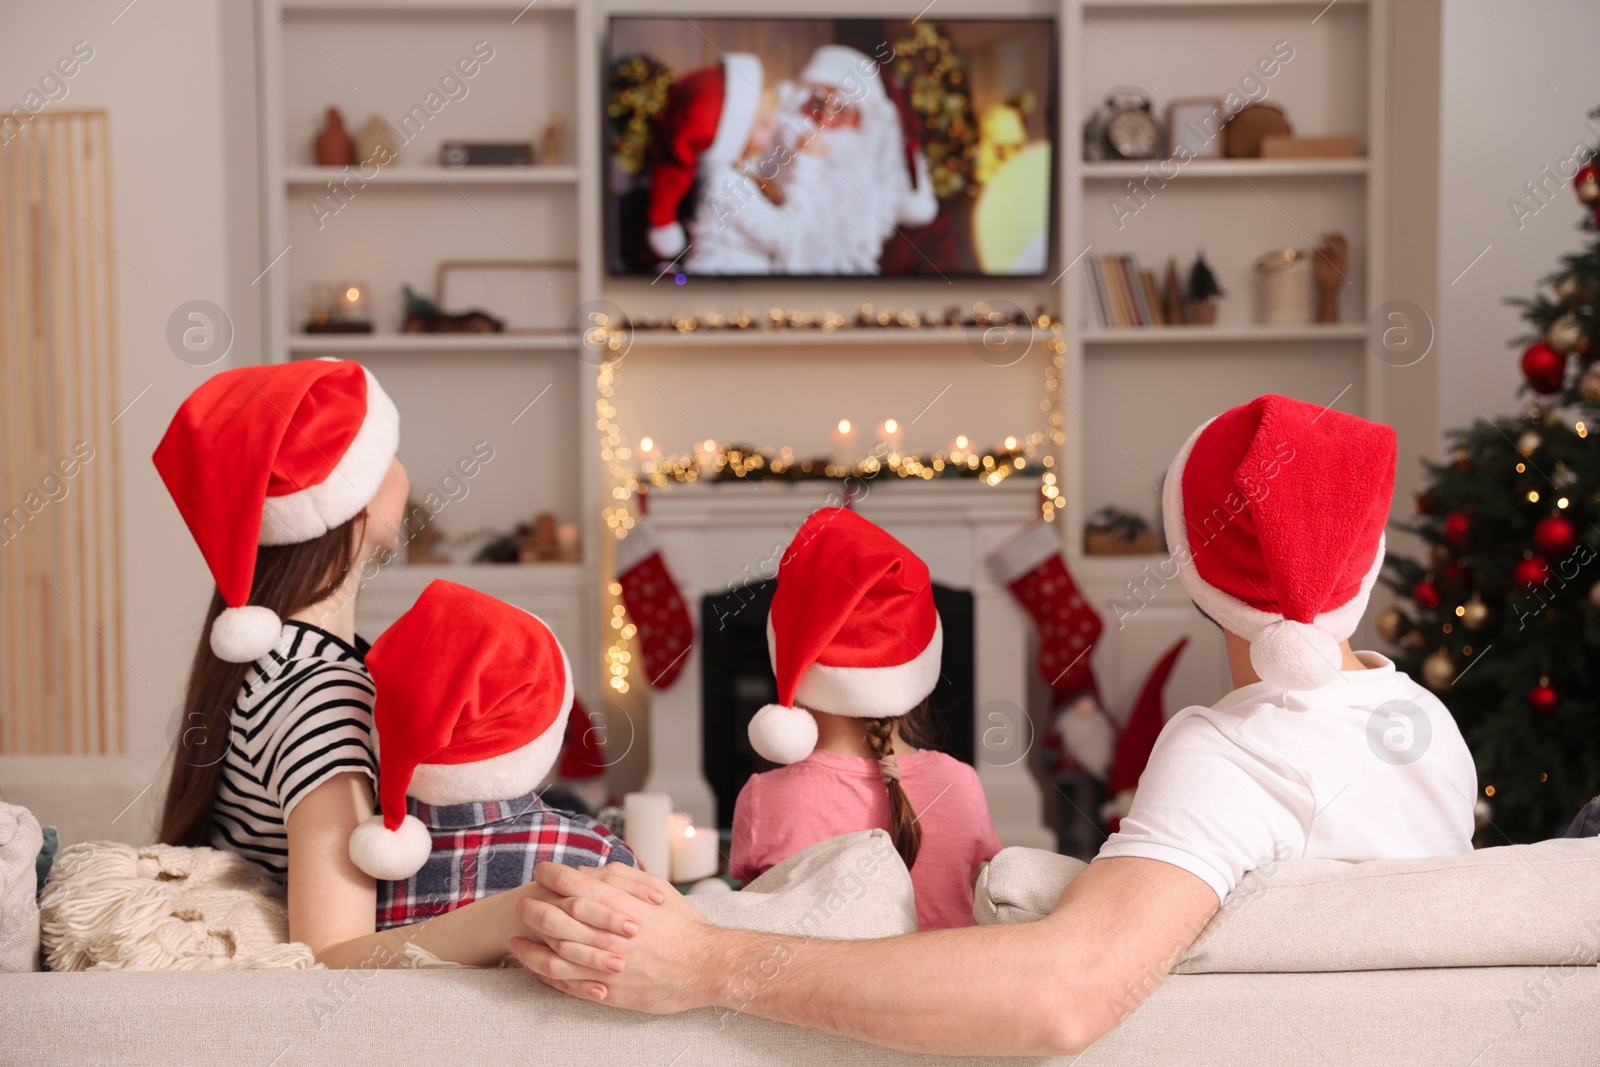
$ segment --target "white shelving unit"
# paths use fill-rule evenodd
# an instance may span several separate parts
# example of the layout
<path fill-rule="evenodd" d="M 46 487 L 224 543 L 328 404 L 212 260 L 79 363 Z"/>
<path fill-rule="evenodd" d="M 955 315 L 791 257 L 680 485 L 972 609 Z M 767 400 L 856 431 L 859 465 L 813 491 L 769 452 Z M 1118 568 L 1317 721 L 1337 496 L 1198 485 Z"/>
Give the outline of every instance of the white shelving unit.
<path fill-rule="evenodd" d="M 263 175 L 263 242 L 277 258 L 263 274 L 267 358 L 276 361 L 334 356 L 371 366 L 403 412 L 402 452 L 417 500 L 434 488 L 449 501 L 436 519 L 447 536 L 512 526 L 546 510 L 583 530 L 583 562 L 528 565 L 420 565 L 387 567 L 363 592 L 359 623 L 374 633 L 389 624 L 436 577 L 466 583 L 542 615 L 569 647 L 581 696 L 593 700 L 601 695 L 598 605 L 601 593 L 597 450 L 593 428 L 594 368 L 576 356 L 568 334 L 399 334 L 402 285 L 433 296 L 438 262 L 450 259 L 576 263 L 580 301 L 599 296 L 599 246 L 579 239 L 579 215 L 600 210 L 594 183 L 580 182 L 580 161 L 598 157 L 597 55 L 576 46 L 592 38 L 593 9 L 568 0 L 314 0 L 257 0 Z M 384 116 L 402 137 L 398 161 L 365 178 L 314 164 L 312 142 L 328 106 L 339 107 L 353 136 L 372 113 Z M 534 167 L 445 168 L 436 164 L 440 140 L 533 140 L 551 117 L 565 122 L 568 141 L 557 159 Z M 311 281 L 364 282 L 377 332 L 369 335 L 307 335 L 298 328 Z M 481 439 L 497 452 L 475 481 L 462 481 L 453 464 Z M 454 64 L 481 40 L 494 52 L 469 79 Z M 406 129 L 400 120 L 432 90 L 446 103 Z"/>
<path fill-rule="evenodd" d="M 1192 640 L 1168 690 L 1169 706 L 1229 688 L 1218 632 L 1193 611 L 1164 555 L 1084 556 L 1082 530 L 1089 513 L 1110 503 L 1156 518 L 1166 463 L 1196 425 L 1225 406 L 1270 390 L 1337 405 L 1340 410 L 1383 417 L 1383 377 L 1365 345 L 1367 315 L 1384 289 L 1389 0 L 1103 0 L 1082 4 L 1063 1 L 1060 16 L 1062 178 L 1059 257 L 1062 266 L 1084 256 L 1057 281 L 1068 345 L 1064 377 L 1063 536 L 1071 564 L 1107 625 L 1094 661 L 1113 706 L 1125 708 L 1155 656 L 1181 634 Z M 1193 160 L 1162 180 L 1159 161 L 1085 162 L 1081 156 L 1081 125 L 1114 87 L 1133 86 L 1150 96 L 1160 117 L 1174 98 L 1224 96 L 1252 72 L 1268 102 L 1283 105 L 1297 134 L 1355 134 L 1365 154 L 1356 159 Z M 1080 329 L 1083 265 L 1102 254 L 1131 253 L 1160 278 L 1169 255 L 1186 271 L 1199 246 L 1227 292 L 1215 327 Z M 1351 246 L 1338 324 L 1266 328 L 1256 320 L 1253 261 L 1272 248 L 1309 248 L 1329 230 L 1343 231 Z M 1296 53 L 1270 80 L 1252 68 L 1282 40 Z"/>

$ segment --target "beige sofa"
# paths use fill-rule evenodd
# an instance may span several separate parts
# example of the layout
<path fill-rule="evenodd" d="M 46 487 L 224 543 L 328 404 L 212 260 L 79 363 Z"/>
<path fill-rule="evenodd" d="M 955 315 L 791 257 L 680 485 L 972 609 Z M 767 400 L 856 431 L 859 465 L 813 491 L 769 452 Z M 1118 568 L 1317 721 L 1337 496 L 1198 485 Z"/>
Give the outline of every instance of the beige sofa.
<path fill-rule="evenodd" d="M 1356 864 L 1293 860 L 1251 873 L 1166 982 L 1150 995 L 1130 989 L 1128 1019 L 1079 1059 L 1085 1064 L 1453 1064 L 1595 1064 L 1600 1055 L 1600 840 L 1485 850 L 1459 859 Z M 246 1063 L 263 1065 L 388 1063 L 685 1065 L 738 1063 L 895 1064 L 918 1057 L 718 1010 L 656 1018 L 578 1002 L 547 990 L 522 970 L 431 969 L 392 971 L 245 971 L 0 974 L 2 1063 Z M 827 843 L 791 860 L 745 891 L 695 899 L 716 923 L 823 936 L 881 936 L 905 929 L 912 918 L 909 879 L 880 830 Z M 1026 922 L 1040 917 L 1082 864 L 1047 853 L 1008 848 L 984 871 L 975 910 L 979 922 Z"/>

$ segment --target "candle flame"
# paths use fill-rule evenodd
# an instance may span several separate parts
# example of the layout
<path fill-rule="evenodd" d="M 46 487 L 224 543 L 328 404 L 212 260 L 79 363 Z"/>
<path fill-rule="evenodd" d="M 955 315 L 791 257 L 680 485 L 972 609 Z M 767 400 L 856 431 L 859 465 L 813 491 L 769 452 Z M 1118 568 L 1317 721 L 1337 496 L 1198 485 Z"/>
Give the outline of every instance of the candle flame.
<path fill-rule="evenodd" d="M 885 420 L 883 425 L 884 431 L 889 434 L 893 434 L 897 432 L 899 428 L 897 421 L 892 418 Z"/>
<path fill-rule="evenodd" d="M 353 304 L 359 300 L 360 296 L 360 289 L 354 286 L 352 286 L 346 289 L 345 294 L 346 301 Z"/>
<path fill-rule="evenodd" d="M 696 835 L 696 830 L 694 826 L 690 825 L 685 828 L 685 837 L 692 837 Z"/>
<path fill-rule="evenodd" d="M 639 447 L 642 452 L 648 452 L 654 450 L 654 443 L 651 437 L 646 436 L 640 439 Z"/>
<path fill-rule="evenodd" d="M 838 430 L 841 434 L 850 432 L 851 428 L 851 422 L 847 419 L 841 419 L 838 424 Z"/>
<path fill-rule="evenodd" d="M 955 444 L 958 449 L 965 450 L 969 445 L 969 438 L 965 435 L 958 435 L 955 440 Z"/>
<path fill-rule="evenodd" d="M 1018 444 L 1017 439 L 1013 436 L 1007 436 L 1004 440 L 1003 444 L 1007 451 L 1014 451 Z"/>

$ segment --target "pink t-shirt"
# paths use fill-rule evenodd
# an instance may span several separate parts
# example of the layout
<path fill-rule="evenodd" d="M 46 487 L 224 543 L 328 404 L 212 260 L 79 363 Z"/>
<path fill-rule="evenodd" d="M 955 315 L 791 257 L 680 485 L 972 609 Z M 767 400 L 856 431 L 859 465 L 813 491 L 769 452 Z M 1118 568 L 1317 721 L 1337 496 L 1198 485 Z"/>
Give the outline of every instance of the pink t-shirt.
<path fill-rule="evenodd" d="M 818 750 L 798 763 L 752 776 L 740 792 L 733 818 L 730 873 L 747 881 L 814 843 L 872 828 L 888 829 L 888 797 L 876 760 Z M 922 831 L 921 846 L 911 871 L 919 929 L 926 930 L 972 925 L 973 884 L 980 865 L 993 857 L 1000 847 L 976 771 L 943 752 L 920 751 L 897 757 L 903 784 Z"/>

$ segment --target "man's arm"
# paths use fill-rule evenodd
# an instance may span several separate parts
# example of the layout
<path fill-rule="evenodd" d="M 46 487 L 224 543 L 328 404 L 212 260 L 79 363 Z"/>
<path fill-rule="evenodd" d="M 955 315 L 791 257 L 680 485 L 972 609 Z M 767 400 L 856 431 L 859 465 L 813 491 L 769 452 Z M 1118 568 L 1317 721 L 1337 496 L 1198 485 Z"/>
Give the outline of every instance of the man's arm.
<path fill-rule="evenodd" d="M 578 997 L 658 1013 L 711 1005 L 911 1051 L 947 1054 L 1073 1054 L 1090 1045 L 1145 1001 L 1218 909 L 1217 896 L 1201 878 L 1154 859 L 1110 858 L 1094 862 L 1067 887 L 1049 917 L 1037 923 L 947 930 L 874 941 L 811 940 L 714 927 L 668 886 L 661 905 L 645 904 L 621 890 L 631 880 L 661 881 L 635 871 L 606 868 L 599 876 L 542 864 L 536 880 L 568 900 L 560 904 L 531 899 L 520 906 L 523 919 L 538 940 L 513 940 L 517 957 L 545 981 Z M 631 938 L 601 933 L 588 923 L 617 928 L 616 911 L 634 919 L 639 929 Z M 612 972 L 617 956 L 626 963 L 619 974 Z"/>

